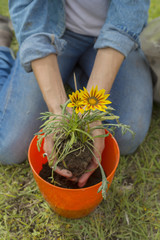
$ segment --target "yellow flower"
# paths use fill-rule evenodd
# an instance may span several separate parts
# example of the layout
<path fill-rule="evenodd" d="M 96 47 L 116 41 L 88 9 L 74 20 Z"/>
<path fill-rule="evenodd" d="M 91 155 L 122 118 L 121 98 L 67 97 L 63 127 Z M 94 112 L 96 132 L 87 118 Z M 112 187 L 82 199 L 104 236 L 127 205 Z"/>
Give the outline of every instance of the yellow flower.
<path fill-rule="evenodd" d="M 83 114 L 84 113 L 84 109 L 82 108 L 84 108 L 84 104 L 81 99 L 81 95 L 79 91 L 77 90 L 76 92 L 72 92 L 72 94 L 73 95 L 69 94 L 69 97 L 71 101 L 72 102 L 68 104 L 67 107 L 71 107 L 75 108 L 75 112 L 78 114 L 79 112 Z"/>
<path fill-rule="evenodd" d="M 108 108 L 107 107 L 106 105 L 112 103 L 108 100 L 106 100 L 109 96 L 111 94 L 106 94 L 105 96 L 105 90 L 103 89 L 99 91 L 98 92 L 98 88 L 96 85 L 95 89 L 93 86 L 92 88 L 90 92 L 90 94 L 84 86 L 84 88 L 83 92 L 81 89 L 81 98 L 83 102 L 84 105 L 86 105 L 85 111 L 98 109 L 98 110 L 102 111 L 106 111 L 104 110 Z"/>

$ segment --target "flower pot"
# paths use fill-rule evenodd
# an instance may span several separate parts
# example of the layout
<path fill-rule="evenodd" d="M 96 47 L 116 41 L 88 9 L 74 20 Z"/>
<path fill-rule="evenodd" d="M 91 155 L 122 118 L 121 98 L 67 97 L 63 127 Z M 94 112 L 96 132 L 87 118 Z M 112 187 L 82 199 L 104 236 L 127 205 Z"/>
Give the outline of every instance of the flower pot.
<path fill-rule="evenodd" d="M 101 182 L 95 185 L 90 187 L 79 189 L 68 189 L 55 186 L 47 182 L 40 177 L 39 174 L 43 164 L 46 163 L 47 159 L 43 157 L 43 142 L 40 153 L 37 149 L 37 136 L 35 136 L 31 142 L 29 147 L 28 156 L 30 165 L 36 182 L 44 198 L 55 212 L 62 216 L 69 218 L 80 218 L 85 216 L 92 212 L 100 203 L 102 200 L 102 196 L 101 192 L 97 193 L 99 186 L 100 188 Z M 107 176 L 107 180 L 109 181 L 108 190 L 111 183 L 118 165 L 120 156 L 119 149 L 118 145 L 114 137 L 110 133 L 109 136 L 105 138 L 105 148 L 102 154 L 102 165 L 105 172 Z"/>

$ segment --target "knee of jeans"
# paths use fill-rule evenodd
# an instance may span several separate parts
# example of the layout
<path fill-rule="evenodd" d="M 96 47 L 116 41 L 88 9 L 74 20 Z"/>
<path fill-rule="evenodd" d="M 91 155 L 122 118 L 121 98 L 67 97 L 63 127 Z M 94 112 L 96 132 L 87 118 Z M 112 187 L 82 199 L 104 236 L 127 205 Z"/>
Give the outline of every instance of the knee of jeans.
<path fill-rule="evenodd" d="M 123 136 L 120 130 L 119 129 L 115 135 L 115 137 L 119 146 L 121 156 L 122 155 L 127 155 L 132 154 L 136 151 L 139 146 L 143 141 L 147 133 L 147 130 L 143 129 L 139 129 L 138 131 L 134 131 L 134 135 L 133 136 L 130 132 L 126 132 Z"/>
<path fill-rule="evenodd" d="M 6 165 L 19 164 L 23 162 L 27 159 L 27 154 L 25 157 L 24 154 L 21 154 L 17 153 L 16 149 L 14 152 L 9 150 L 9 151 L 6 149 L 1 149 L 0 152 L 0 163 Z"/>
<path fill-rule="evenodd" d="M 12 139 L 6 137 L 5 139 L 0 139 L 1 144 L 2 142 L 0 149 L 0 163 L 5 165 L 12 164 L 18 164 L 24 162 L 27 158 L 27 149 L 25 145 L 24 141 L 18 141 L 14 138 L 16 137 L 14 135 Z"/>
<path fill-rule="evenodd" d="M 133 136 L 129 133 L 127 133 L 122 136 L 118 135 L 120 136 L 115 136 L 119 146 L 121 156 L 122 155 L 128 155 L 134 153 L 138 147 L 140 143 L 136 141 L 138 140 L 135 139 L 135 136 Z"/>

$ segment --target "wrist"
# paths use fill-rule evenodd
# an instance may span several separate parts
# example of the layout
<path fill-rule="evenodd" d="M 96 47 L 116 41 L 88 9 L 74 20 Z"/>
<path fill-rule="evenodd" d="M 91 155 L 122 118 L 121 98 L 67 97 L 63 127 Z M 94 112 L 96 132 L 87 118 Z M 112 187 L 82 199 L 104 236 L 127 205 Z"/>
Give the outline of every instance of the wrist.
<path fill-rule="evenodd" d="M 122 63 L 124 59 L 124 57 L 121 53 L 114 49 L 110 48 L 108 48 L 98 49 L 95 61 L 90 78 L 87 86 L 87 90 L 90 91 L 93 85 L 95 88 L 96 84 L 98 86 L 98 90 L 103 89 L 105 89 L 107 94 L 108 93 L 109 93 L 116 76 Z"/>
<path fill-rule="evenodd" d="M 35 76 L 37 80 L 44 99 L 47 105 L 49 111 L 57 114 L 61 112 L 61 109 L 60 105 L 65 103 L 67 99 L 67 98 L 63 83 L 60 73 L 56 55 L 52 54 L 44 58 L 36 60 L 32 62 L 32 66 Z"/>
<path fill-rule="evenodd" d="M 53 104 L 53 101 L 52 103 L 47 105 L 48 107 L 49 112 L 51 112 L 55 114 L 61 114 L 62 112 L 61 105 L 63 105 L 66 101 L 62 102 L 58 102 Z"/>

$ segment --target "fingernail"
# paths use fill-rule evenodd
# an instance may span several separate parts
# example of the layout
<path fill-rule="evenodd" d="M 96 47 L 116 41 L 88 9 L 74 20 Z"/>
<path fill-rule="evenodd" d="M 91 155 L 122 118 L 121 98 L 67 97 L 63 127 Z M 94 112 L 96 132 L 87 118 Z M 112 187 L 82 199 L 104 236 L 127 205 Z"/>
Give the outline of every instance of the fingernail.
<path fill-rule="evenodd" d="M 70 177 L 72 177 L 72 173 L 70 171 L 66 170 L 66 174 Z"/>
<path fill-rule="evenodd" d="M 70 181 L 77 182 L 78 181 L 77 177 L 72 177 L 68 178 Z"/>
<path fill-rule="evenodd" d="M 78 185 L 80 188 L 84 186 L 86 184 L 84 183 L 78 183 Z"/>

